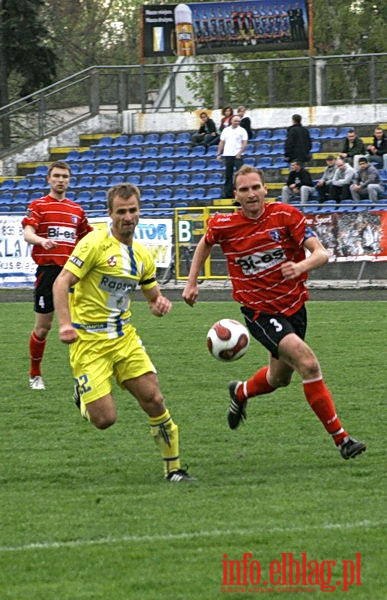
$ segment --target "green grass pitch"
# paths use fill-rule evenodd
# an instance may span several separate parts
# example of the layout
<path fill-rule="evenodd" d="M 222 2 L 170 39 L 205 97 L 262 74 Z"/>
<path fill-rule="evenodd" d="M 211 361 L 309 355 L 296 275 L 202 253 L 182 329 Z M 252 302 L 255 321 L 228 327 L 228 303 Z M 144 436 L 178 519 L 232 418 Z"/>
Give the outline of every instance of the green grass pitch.
<path fill-rule="evenodd" d="M 344 462 L 303 397 L 300 379 L 296 375 L 288 388 L 249 402 L 247 422 L 236 431 L 227 429 L 228 381 L 247 377 L 267 361 L 266 351 L 254 341 L 245 357 L 233 364 L 222 364 L 208 355 L 205 342 L 207 329 L 221 317 L 241 318 L 237 304 L 229 302 L 198 303 L 193 309 L 176 301 L 171 313 L 161 320 L 151 316 L 144 302 L 134 302 L 134 322 L 156 366 L 167 404 L 180 428 L 182 461 L 199 480 L 194 484 L 169 484 L 163 480 L 159 454 L 150 437 L 147 418 L 127 393 L 114 387 L 119 414 L 117 425 L 103 432 L 82 421 L 71 402 L 72 382 L 66 347 L 59 342 L 56 325 L 50 335 L 43 366 L 47 390 L 42 392 L 28 390 L 28 339 L 34 318 L 30 303 L 1 303 L 0 308 L 2 368 L 0 434 L 1 457 L 0 504 L 0 600 L 205 600 L 246 597 L 246 593 L 223 586 L 223 567 L 227 560 L 241 561 L 246 552 L 262 568 L 262 580 L 267 580 L 270 564 L 290 552 L 297 561 L 303 556 L 323 568 L 325 561 L 336 561 L 331 581 L 343 581 L 342 563 L 360 557 L 362 571 L 356 570 L 357 583 L 347 593 L 338 585 L 333 597 L 366 600 L 381 600 L 386 597 L 385 504 L 386 429 L 383 404 L 386 394 L 386 302 L 312 302 L 308 304 L 309 319 L 308 340 L 319 357 L 326 381 L 334 396 L 338 414 L 351 433 L 368 444 L 367 452 L 354 460 Z M 309 596 L 305 591 L 289 587 L 282 596 L 289 600 Z M 313 598 L 326 598 L 328 594 L 315 584 Z M 256 586 L 249 597 L 268 596 Z M 321 571 L 319 582 L 328 577 L 328 571 Z"/>

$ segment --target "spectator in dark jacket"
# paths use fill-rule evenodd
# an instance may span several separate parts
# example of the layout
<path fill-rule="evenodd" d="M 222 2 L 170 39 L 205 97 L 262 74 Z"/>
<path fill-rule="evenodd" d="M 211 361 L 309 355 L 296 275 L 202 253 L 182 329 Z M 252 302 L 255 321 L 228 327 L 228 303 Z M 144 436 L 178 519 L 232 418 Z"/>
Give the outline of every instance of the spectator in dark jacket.
<path fill-rule="evenodd" d="M 300 114 L 294 114 L 292 117 L 292 125 L 288 128 L 287 135 L 285 142 L 285 159 L 290 163 L 294 160 L 298 160 L 303 164 L 310 159 L 311 143 L 310 135 L 308 129 L 301 124 L 302 118 Z"/>
<path fill-rule="evenodd" d="M 203 111 L 200 115 L 201 125 L 198 131 L 192 135 L 191 142 L 193 146 L 198 145 L 202 145 L 209 146 L 215 144 L 217 144 L 219 140 L 219 136 L 217 132 L 215 123 L 212 119 L 208 117 L 207 113 Z"/>
<path fill-rule="evenodd" d="M 291 169 L 287 179 L 286 185 L 282 189 L 282 202 L 287 203 L 291 200 L 300 200 L 301 204 L 307 204 L 310 195 L 314 192 L 313 181 L 310 174 L 303 166 L 300 160 L 292 160 L 290 167 Z"/>
<path fill-rule="evenodd" d="M 381 127 L 376 127 L 374 131 L 374 136 L 372 144 L 367 146 L 367 157 L 369 162 L 380 168 L 387 169 L 387 137 L 384 131 Z"/>
<path fill-rule="evenodd" d="M 240 121 L 240 126 L 244 128 L 247 132 L 249 141 L 253 137 L 253 133 L 251 127 L 251 121 L 250 117 L 246 116 L 246 108 L 243 106 L 239 106 L 237 109 L 237 113 L 239 116 L 241 120 Z"/>
<path fill-rule="evenodd" d="M 358 162 L 358 157 L 356 160 L 355 157 L 356 156 L 366 155 L 366 150 L 365 146 L 363 142 L 356 133 L 354 129 L 352 128 L 347 131 L 347 136 L 344 142 L 342 151 L 339 156 L 356 169 Z"/>

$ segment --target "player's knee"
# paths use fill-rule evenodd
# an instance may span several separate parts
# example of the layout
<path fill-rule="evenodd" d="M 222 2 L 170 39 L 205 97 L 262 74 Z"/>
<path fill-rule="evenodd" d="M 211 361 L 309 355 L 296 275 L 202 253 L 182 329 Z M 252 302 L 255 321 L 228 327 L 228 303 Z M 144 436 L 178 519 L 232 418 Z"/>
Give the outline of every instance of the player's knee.
<path fill-rule="evenodd" d="M 103 414 L 95 415 L 91 416 L 91 421 L 96 428 L 103 430 L 108 428 L 113 425 L 116 421 L 116 415 L 112 413 L 107 413 L 109 414 Z"/>

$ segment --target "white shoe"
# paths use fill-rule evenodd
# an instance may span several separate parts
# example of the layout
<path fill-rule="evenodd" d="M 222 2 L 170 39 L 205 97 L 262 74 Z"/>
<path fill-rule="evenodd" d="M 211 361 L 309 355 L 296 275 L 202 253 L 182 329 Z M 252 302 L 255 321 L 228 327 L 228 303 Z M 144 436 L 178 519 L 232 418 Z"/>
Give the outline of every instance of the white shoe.
<path fill-rule="evenodd" d="M 38 390 L 46 390 L 45 385 L 42 377 L 40 376 L 29 377 L 29 385 L 31 389 Z"/>

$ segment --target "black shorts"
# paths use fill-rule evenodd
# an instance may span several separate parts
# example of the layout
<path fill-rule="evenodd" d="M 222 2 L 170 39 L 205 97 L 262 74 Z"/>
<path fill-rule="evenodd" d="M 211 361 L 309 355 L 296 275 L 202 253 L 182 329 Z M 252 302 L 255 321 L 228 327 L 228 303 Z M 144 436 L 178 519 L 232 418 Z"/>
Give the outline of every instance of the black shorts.
<path fill-rule="evenodd" d="M 55 280 L 63 268 L 56 265 L 49 265 L 47 266 L 38 266 L 36 273 L 36 279 L 34 293 L 34 312 L 42 314 L 54 312 L 53 293 L 53 285 Z"/>
<path fill-rule="evenodd" d="M 307 327 L 307 313 L 304 305 L 299 311 L 288 317 L 283 315 L 274 315 L 265 313 L 261 313 L 257 319 L 253 321 L 254 312 L 253 310 L 243 306 L 241 311 L 245 318 L 246 325 L 252 336 L 259 341 L 262 345 L 268 349 L 272 356 L 278 359 L 278 347 L 281 340 L 290 333 L 294 333 L 304 341 Z"/>

